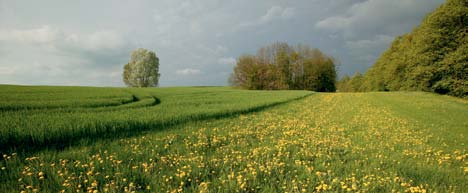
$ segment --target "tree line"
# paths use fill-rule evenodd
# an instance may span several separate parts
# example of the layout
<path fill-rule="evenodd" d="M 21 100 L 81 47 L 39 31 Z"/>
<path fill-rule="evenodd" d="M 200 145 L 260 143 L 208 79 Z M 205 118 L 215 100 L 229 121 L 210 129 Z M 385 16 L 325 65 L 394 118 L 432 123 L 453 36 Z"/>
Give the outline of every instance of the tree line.
<path fill-rule="evenodd" d="M 432 13 L 425 17 L 421 25 L 414 29 L 412 32 L 396 38 L 388 50 L 384 52 L 372 67 L 363 75 L 357 74 L 352 77 L 345 77 L 339 81 L 337 86 L 339 91 L 396 91 L 400 90 L 415 91 L 426 91 L 452 95 L 461 97 L 468 96 L 468 1 L 464 0 L 449 0 Z"/>
<path fill-rule="evenodd" d="M 336 89 L 335 85 L 336 79 L 336 73 L 335 60 L 331 57 L 325 54 L 318 49 L 314 49 L 306 45 L 291 46 L 286 43 L 279 42 L 260 48 L 255 55 L 242 55 L 237 59 L 237 63 L 229 80 L 231 85 L 247 89 L 258 90 L 276 90 L 281 89 L 308 90 L 324 92 L 334 92 Z"/>

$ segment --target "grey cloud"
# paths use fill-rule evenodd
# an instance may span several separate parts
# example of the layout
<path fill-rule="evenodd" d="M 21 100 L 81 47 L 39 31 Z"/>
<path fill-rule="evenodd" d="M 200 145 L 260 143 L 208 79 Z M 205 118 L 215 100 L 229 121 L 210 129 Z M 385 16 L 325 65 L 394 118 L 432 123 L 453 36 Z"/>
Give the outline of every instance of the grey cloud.
<path fill-rule="evenodd" d="M 37 84 L 62 84 L 67 85 L 76 83 L 76 81 L 87 82 L 88 85 L 101 85 L 102 78 L 109 77 L 110 74 L 115 75 L 110 77 L 115 77 L 116 70 L 120 71 L 120 64 L 124 62 L 121 56 L 126 47 L 127 43 L 123 37 L 116 32 L 110 31 L 98 31 L 88 34 L 67 33 L 55 27 L 46 25 L 37 28 L 25 29 L 9 29 L 0 31 L 0 41 L 5 42 L 0 47 L 13 47 L 18 50 L 6 54 L 0 60 L 0 68 L 5 76 L 0 79 L 2 81 L 7 83 L 30 84 L 31 82 L 17 79 L 23 77 L 28 77 L 22 79 L 30 79 L 37 76 L 39 80 L 34 80 L 32 83 Z M 129 51 L 124 51 L 126 55 Z M 95 75 L 100 72 L 100 76 Z"/>
<path fill-rule="evenodd" d="M 341 56 L 346 59 L 341 67 L 341 74 L 351 74 L 356 71 L 364 72 L 367 68 L 371 66 L 379 56 L 390 44 L 396 36 L 401 35 L 410 31 L 421 22 L 423 17 L 429 12 L 433 10 L 445 0 L 410 0 L 400 1 L 378 0 L 357 1 L 348 7 L 343 13 L 337 13 L 321 19 L 315 23 L 315 29 L 329 33 L 329 38 L 336 40 L 341 41 Z"/>
<path fill-rule="evenodd" d="M 374 34 L 399 35 L 403 30 L 405 31 L 409 30 L 421 21 L 422 17 L 428 12 L 434 9 L 444 1 L 442 0 L 410 0 L 400 1 L 378 0 L 369 0 L 367 1 L 359 2 L 351 6 L 344 14 L 340 14 L 323 19 L 314 25 L 318 28 L 341 33 L 350 38 L 357 38 Z"/>
<path fill-rule="evenodd" d="M 414 0 L 400 1 L 378 0 L 332 0 L 328 1 L 312 0 L 282 1 L 278 0 L 247 1 L 190 0 L 126 1 L 117 3 L 109 0 L 97 1 L 85 0 L 73 2 L 65 1 L 24 1 L 4 0 L 0 4 L 0 83 L 123 86 L 121 79 L 122 67 L 128 61 L 131 50 L 141 47 L 155 51 L 160 60 L 160 86 L 198 85 L 225 85 L 238 56 L 244 54 L 255 53 L 258 48 L 281 40 L 291 44 L 304 43 L 320 49 L 341 61 L 340 74 L 349 74 L 365 70 L 386 47 L 394 36 L 407 32 L 418 23 L 425 14 L 436 7 L 443 0 Z"/>
<path fill-rule="evenodd" d="M 391 43 L 394 39 L 394 37 L 392 36 L 382 35 L 378 35 L 372 39 L 359 40 L 351 41 L 347 41 L 345 42 L 346 48 L 350 50 L 351 54 L 359 61 L 366 64 L 370 63 L 376 60 L 380 53 L 382 53 Z"/>

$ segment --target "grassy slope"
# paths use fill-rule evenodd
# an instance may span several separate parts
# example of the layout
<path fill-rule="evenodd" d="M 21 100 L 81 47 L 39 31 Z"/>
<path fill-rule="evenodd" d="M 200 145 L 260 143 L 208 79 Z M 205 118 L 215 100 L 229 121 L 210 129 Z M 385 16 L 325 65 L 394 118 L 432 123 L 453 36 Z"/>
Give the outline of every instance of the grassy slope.
<path fill-rule="evenodd" d="M 239 191 L 272 192 L 350 191 L 373 192 L 410 191 L 465 192 L 468 188 L 467 123 L 468 104 L 463 100 L 424 93 L 340 93 L 336 94 L 318 94 L 296 101 L 259 112 L 224 119 L 186 123 L 160 132 L 147 131 L 141 135 L 117 140 L 102 140 L 67 149 L 59 152 L 51 150 L 37 153 L 26 159 L 17 155 L 7 155 L 2 164 L 0 190 L 14 190 L 20 188 L 26 190 L 39 189 L 53 192 L 61 190 L 90 190 L 145 191 L 170 192 L 179 190 L 192 191 L 233 192 Z"/>

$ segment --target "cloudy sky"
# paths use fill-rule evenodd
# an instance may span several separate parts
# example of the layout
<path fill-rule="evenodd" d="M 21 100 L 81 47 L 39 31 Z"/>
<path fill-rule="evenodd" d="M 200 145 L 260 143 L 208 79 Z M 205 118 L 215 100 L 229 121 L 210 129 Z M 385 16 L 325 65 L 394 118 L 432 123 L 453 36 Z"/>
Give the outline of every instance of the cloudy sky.
<path fill-rule="evenodd" d="M 292 44 L 303 43 L 319 49 L 340 60 L 339 75 L 364 72 L 389 45 L 395 36 L 408 32 L 421 22 L 423 17 L 441 4 L 443 0 L 265 0 L 258 1 L 244 0 L 229 1 L 213 0 L 141 0 L 129 1 L 102 0 L 98 1 L 84 0 L 77 1 L 49 0 L 42 1 L 0 0 L 0 84 L 61 85 L 123 86 L 121 75 L 123 65 L 128 62 L 131 51 L 141 47 L 155 51 L 160 60 L 160 86 L 225 85 L 238 56 L 250 53 L 255 53 L 258 48 L 278 41 Z"/>

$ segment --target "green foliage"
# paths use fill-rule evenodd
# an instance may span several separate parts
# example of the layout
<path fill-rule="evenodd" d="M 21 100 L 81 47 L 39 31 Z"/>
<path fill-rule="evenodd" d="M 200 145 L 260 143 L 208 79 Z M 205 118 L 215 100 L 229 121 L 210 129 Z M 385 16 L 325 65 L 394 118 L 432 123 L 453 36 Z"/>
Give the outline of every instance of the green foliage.
<path fill-rule="evenodd" d="M 385 90 L 395 91 L 398 90 L 416 90 L 427 91 L 458 96 L 464 96 L 468 95 L 468 60 L 467 55 L 468 51 L 467 47 L 468 37 L 468 6 L 466 0 L 448 0 L 448 1 L 426 17 L 420 26 L 419 26 L 410 33 L 402 36 L 395 39 L 391 46 L 377 61 L 365 75 L 364 89 L 380 91 Z"/>
<path fill-rule="evenodd" d="M 352 92 L 354 91 L 352 87 L 351 87 L 349 83 L 351 79 L 348 75 L 345 75 L 342 79 L 338 80 L 336 84 L 337 90 L 339 92 Z"/>
<path fill-rule="evenodd" d="M 254 111 L 272 105 L 308 95 L 311 92 L 301 91 L 288 92 L 284 91 L 249 91 L 218 87 L 190 88 L 145 88 L 141 89 L 129 88 L 60 87 L 12 86 L 0 86 L 0 139 L 0 151 L 12 149 L 40 149 L 44 147 L 63 147 L 75 143 L 81 139 L 91 139 L 105 137 L 125 136 L 143 131 L 163 128 L 167 126 L 194 120 L 222 117 L 242 112 Z"/>
<path fill-rule="evenodd" d="M 136 50 L 131 53 L 131 58 L 129 62 L 124 67 L 123 80 L 126 85 L 130 87 L 154 87 L 158 86 L 160 74 L 159 73 L 159 59 L 154 52 L 141 48 Z"/>
<path fill-rule="evenodd" d="M 364 91 L 364 87 L 363 82 L 364 84 L 364 78 L 362 74 L 360 73 L 356 73 L 351 79 L 349 76 L 345 76 L 340 80 L 337 83 L 337 89 L 341 92 L 362 92 Z"/>
<path fill-rule="evenodd" d="M 312 49 L 307 46 L 300 45 L 293 47 L 285 43 L 278 43 L 258 49 L 257 55 L 244 55 L 239 58 L 229 82 L 233 85 L 248 89 L 263 90 L 289 89 L 302 90 L 308 90 L 324 92 L 334 92 L 336 89 L 335 85 L 336 77 L 336 72 L 334 60 L 317 49 Z"/>

